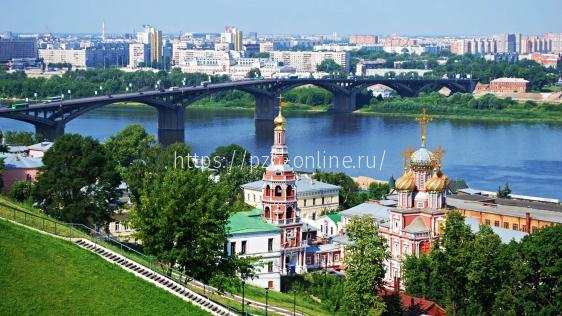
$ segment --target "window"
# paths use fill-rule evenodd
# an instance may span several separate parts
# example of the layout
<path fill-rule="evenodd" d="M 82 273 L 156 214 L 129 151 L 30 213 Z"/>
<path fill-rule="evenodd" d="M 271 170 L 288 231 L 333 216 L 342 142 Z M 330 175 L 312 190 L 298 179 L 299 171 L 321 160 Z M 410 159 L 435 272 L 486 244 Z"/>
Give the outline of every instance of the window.
<path fill-rule="evenodd" d="M 538 232 L 538 227 L 534 226 L 532 226 L 532 233 L 534 233 Z"/>
<path fill-rule="evenodd" d="M 513 226 L 513 230 L 519 230 L 518 224 L 514 223 L 513 224 L 512 228 Z"/>
<path fill-rule="evenodd" d="M 268 267 L 268 272 L 271 273 L 273 272 L 273 263 L 271 260 L 270 263 L 269 261 L 267 265 Z"/>
<path fill-rule="evenodd" d="M 316 198 L 313 198 L 313 206 L 316 205 Z"/>
<path fill-rule="evenodd" d="M 268 281 L 268 288 L 273 288 L 273 281 Z"/>
<path fill-rule="evenodd" d="M 486 225 L 490 225 L 491 223 L 489 219 L 486 219 L 485 222 Z"/>
<path fill-rule="evenodd" d="M 500 226 L 500 222 L 496 220 L 494 223 L 494 226 L 499 227 Z"/>
<path fill-rule="evenodd" d="M 126 223 L 125 221 L 124 226 L 125 231 L 129 231 L 129 225 L 127 221 Z"/>
<path fill-rule="evenodd" d="M 272 252 L 273 250 L 273 238 L 269 238 L 268 241 L 268 252 Z"/>
<path fill-rule="evenodd" d="M 231 255 L 235 255 L 236 251 L 236 242 L 231 242 L 230 245 L 230 253 Z"/>
<path fill-rule="evenodd" d="M 339 258 L 340 260 L 339 254 L 334 254 L 333 260 L 336 262 L 339 262 Z"/>
<path fill-rule="evenodd" d="M 312 220 L 316 220 L 316 212 L 313 212 L 312 216 Z"/>
<path fill-rule="evenodd" d="M 246 251 L 247 241 L 242 241 L 241 245 L 241 249 L 240 254 L 246 254 Z"/>
<path fill-rule="evenodd" d="M 325 198 L 323 197 L 322 196 L 321 201 L 322 205 L 326 204 L 325 203 Z"/>
<path fill-rule="evenodd" d="M 509 222 L 504 222 L 503 228 L 504 227 L 505 229 L 509 229 Z"/>
<path fill-rule="evenodd" d="M 306 207 L 307 205 L 307 201 L 305 198 L 303 201 L 303 206 Z"/>
<path fill-rule="evenodd" d="M 311 256 L 307 256 L 306 259 L 306 264 L 308 265 L 312 265 L 312 261 L 313 257 Z"/>
<path fill-rule="evenodd" d="M 522 225 L 522 232 L 526 232 L 526 225 L 524 225 L 526 224 Z"/>
<path fill-rule="evenodd" d="M 398 254 L 399 252 L 399 244 L 400 243 L 396 242 L 394 244 L 394 254 Z"/>
<path fill-rule="evenodd" d="M 282 190 L 280 186 L 276 186 L 275 189 L 275 196 L 278 197 L 282 196 Z"/>
<path fill-rule="evenodd" d="M 424 207 L 424 203 L 422 202 L 418 202 L 417 208 L 418 207 L 419 208 L 423 208 Z"/>
<path fill-rule="evenodd" d="M 288 196 L 292 196 L 293 194 L 293 190 L 291 185 L 289 185 L 288 187 L 287 185 L 286 194 Z"/>
<path fill-rule="evenodd" d="M 333 229 L 333 227 L 330 227 L 330 235 L 333 235 L 334 234 Z"/>
<path fill-rule="evenodd" d="M 120 222 L 118 221 L 116 221 L 114 225 L 115 225 L 115 231 L 118 232 L 120 231 Z"/>

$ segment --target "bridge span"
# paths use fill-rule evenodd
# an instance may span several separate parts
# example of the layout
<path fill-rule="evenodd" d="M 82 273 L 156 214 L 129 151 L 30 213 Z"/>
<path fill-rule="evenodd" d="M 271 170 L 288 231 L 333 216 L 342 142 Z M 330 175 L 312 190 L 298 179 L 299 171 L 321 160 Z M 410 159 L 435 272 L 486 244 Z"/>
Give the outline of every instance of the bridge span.
<path fill-rule="evenodd" d="M 421 91 L 428 89 L 440 89 L 446 86 L 452 93 L 457 92 L 469 93 L 473 91 L 477 83 L 477 79 L 338 79 L 281 79 L 247 80 L 178 88 L 171 90 L 154 90 L 70 99 L 57 102 L 32 104 L 27 107 L 14 109 L 5 107 L 0 109 L 0 117 L 23 121 L 34 125 L 36 131 L 48 140 L 53 140 L 64 133 L 65 124 L 87 112 L 106 105 L 121 102 L 136 102 L 145 104 L 156 108 L 158 115 L 158 141 L 164 145 L 184 141 L 184 111 L 185 107 L 214 93 L 230 90 L 238 90 L 252 94 L 256 102 L 254 119 L 261 120 L 272 120 L 276 114 L 279 96 L 289 90 L 304 85 L 314 85 L 325 89 L 333 93 L 333 112 L 340 113 L 350 113 L 357 109 L 356 100 L 357 94 L 368 87 L 378 84 L 386 86 L 396 91 L 399 96 L 416 96 Z"/>

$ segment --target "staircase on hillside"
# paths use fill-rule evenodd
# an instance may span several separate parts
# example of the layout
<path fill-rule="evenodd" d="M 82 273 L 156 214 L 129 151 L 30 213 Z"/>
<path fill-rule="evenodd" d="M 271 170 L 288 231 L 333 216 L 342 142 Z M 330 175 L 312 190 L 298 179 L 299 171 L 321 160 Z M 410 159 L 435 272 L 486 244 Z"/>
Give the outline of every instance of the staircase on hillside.
<path fill-rule="evenodd" d="M 86 239 L 77 238 L 72 240 L 81 247 L 96 253 L 105 259 L 120 266 L 125 269 L 146 280 L 201 308 L 215 315 L 237 315 L 226 308 L 188 289 L 184 286 L 172 280 L 124 257 L 94 243 Z"/>

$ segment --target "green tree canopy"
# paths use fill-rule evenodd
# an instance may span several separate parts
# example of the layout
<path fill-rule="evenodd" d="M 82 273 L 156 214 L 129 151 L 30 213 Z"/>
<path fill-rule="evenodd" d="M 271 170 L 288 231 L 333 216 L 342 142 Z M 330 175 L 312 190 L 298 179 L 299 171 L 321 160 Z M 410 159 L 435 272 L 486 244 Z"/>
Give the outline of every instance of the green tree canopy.
<path fill-rule="evenodd" d="M 233 166 L 250 166 L 251 153 L 241 146 L 236 144 L 232 144 L 227 146 L 221 146 L 217 147 L 213 153 L 209 156 L 210 162 L 210 167 L 218 170 L 223 171 Z"/>
<path fill-rule="evenodd" d="M 385 274 L 384 263 L 389 257 L 385 240 L 379 234 L 379 229 L 375 224 L 373 218 L 367 216 L 362 217 L 353 217 L 346 227 L 346 234 L 348 235 L 350 243 L 345 248 L 346 253 L 344 259 L 346 278 L 344 284 L 344 308 L 346 315 L 376 315 L 382 313 L 386 306 L 377 294 L 377 290 L 381 289 L 384 285 L 383 279 Z"/>
<path fill-rule="evenodd" d="M 234 276 L 238 268 L 235 258 L 227 257 L 224 248 L 226 241 L 226 227 L 229 217 L 233 211 L 228 192 L 221 183 L 216 183 L 210 179 L 210 174 L 196 169 L 171 169 L 164 173 L 146 177 L 144 184 L 140 191 L 140 204 L 136 205 L 132 214 L 132 224 L 135 228 L 137 238 L 143 241 L 143 247 L 149 253 L 155 256 L 163 263 L 165 268 L 176 266 L 183 272 L 192 277 L 207 282 L 214 277 Z"/>
<path fill-rule="evenodd" d="M 116 134 L 111 136 L 104 144 L 109 154 L 111 155 L 118 165 L 124 168 L 128 167 L 135 159 L 140 159 L 144 158 L 148 150 L 149 150 L 156 145 L 156 141 L 154 137 L 147 132 L 141 125 L 134 124 L 128 126 Z"/>
<path fill-rule="evenodd" d="M 341 188 L 339 195 L 339 201 L 342 208 L 345 209 L 352 207 L 363 202 L 368 198 L 368 194 L 364 197 L 360 197 L 358 192 L 359 188 L 357 184 L 351 177 L 342 172 L 337 173 L 329 172 L 322 172 L 317 169 L 314 173 L 313 178 L 322 182 L 340 186 Z"/>
<path fill-rule="evenodd" d="M 102 145 L 96 140 L 91 137 L 86 137 L 76 134 L 65 134 L 57 139 L 51 149 L 47 151 L 43 159 L 43 165 L 40 175 L 37 180 L 33 194 L 33 198 L 46 213 L 66 222 L 80 223 L 89 225 L 105 223 L 109 221 L 117 203 L 117 188 L 120 183 L 120 177 L 110 156 Z"/>

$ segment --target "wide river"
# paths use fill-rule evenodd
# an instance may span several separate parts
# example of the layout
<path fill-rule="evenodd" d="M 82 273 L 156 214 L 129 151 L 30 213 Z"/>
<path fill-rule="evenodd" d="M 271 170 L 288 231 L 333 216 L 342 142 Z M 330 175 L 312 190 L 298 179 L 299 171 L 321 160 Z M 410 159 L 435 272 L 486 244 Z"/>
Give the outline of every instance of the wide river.
<path fill-rule="evenodd" d="M 496 191 L 498 186 L 508 181 L 514 193 L 562 199 L 562 125 L 556 125 L 435 120 L 428 127 L 428 148 L 432 149 L 440 145 L 446 152 L 443 161 L 443 170 L 452 179 L 462 178 L 473 188 Z M 357 115 L 321 114 L 288 114 L 287 142 L 293 165 L 300 170 L 311 170 L 318 168 L 325 170 L 341 170 L 353 176 L 365 175 L 379 179 L 388 179 L 391 175 L 397 178 L 402 174 L 403 161 L 400 155 L 407 146 L 416 149 L 420 146 L 420 126 L 414 119 Z M 255 122 L 251 112 L 189 109 L 186 114 L 186 125 L 185 140 L 197 155 L 208 155 L 218 146 L 236 143 L 246 148 L 255 156 L 268 156 L 273 140 L 273 130 L 271 122 Z M 130 124 L 140 124 L 153 134 L 157 133 L 156 111 L 148 107 L 125 107 L 109 106 L 84 114 L 67 125 L 66 132 L 90 135 L 102 141 Z M 33 131 L 33 125 L 6 119 L 0 119 L 0 127 L 3 131 L 10 130 Z"/>

